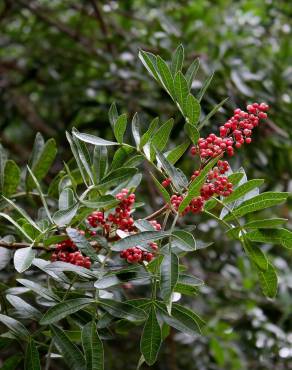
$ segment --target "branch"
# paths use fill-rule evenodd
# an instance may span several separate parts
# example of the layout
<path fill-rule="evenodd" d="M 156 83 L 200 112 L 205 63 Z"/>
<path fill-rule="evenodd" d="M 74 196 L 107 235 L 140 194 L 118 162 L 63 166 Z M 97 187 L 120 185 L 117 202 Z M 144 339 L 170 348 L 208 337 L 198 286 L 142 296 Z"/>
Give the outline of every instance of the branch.
<path fill-rule="evenodd" d="M 164 213 L 164 211 L 166 211 L 169 207 L 168 203 L 167 205 L 166 203 L 163 207 L 151 214 L 144 218 L 146 220 L 150 220 L 154 219 Z"/>
<path fill-rule="evenodd" d="M 6 248 L 11 250 L 15 250 L 30 247 L 31 245 L 31 243 L 20 242 L 8 243 L 1 240 L 0 243 L 0 247 Z M 42 244 L 37 244 L 39 245 L 33 245 L 32 248 L 38 250 L 52 251 L 56 249 L 56 246 L 49 247 Z M 90 242 L 90 245 L 97 251 L 98 251 L 103 248 L 97 243 L 99 242 L 93 241 L 95 242 Z"/>

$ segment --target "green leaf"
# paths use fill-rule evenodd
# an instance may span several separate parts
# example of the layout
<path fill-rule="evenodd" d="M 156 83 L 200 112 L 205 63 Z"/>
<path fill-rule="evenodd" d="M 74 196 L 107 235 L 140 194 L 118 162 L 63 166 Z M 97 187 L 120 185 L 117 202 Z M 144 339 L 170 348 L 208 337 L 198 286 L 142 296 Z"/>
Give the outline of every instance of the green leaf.
<path fill-rule="evenodd" d="M 196 125 L 198 122 L 200 118 L 201 109 L 199 101 L 191 94 L 189 94 L 185 105 L 185 110 L 188 121 L 191 125 Z"/>
<path fill-rule="evenodd" d="M 278 280 L 276 271 L 274 267 L 271 263 L 268 263 L 268 268 L 264 271 L 258 270 L 258 274 L 261 287 L 264 295 L 270 298 L 274 298 L 277 294 Z"/>
<path fill-rule="evenodd" d="M 90 154 L 87 147 L 85 143 L 80 140 L 77 139 L 74 135 L 75 132 L 79 133 L 78 132 L 74 127 L 72 130 L 73 136 L 72 138 L 75 144 L 79 158 L 83 167 L 85 170 L 87 175 L 91 181 L 92 184 L 94 184 L 94 180 L 92 170 L 92 163 Z"/>
<path fill-rule="evenodd" d="M 53 222 L 60 227 L 63 227 L 69 224 L 73 218 L 76 214 L 78 209 L 78 203 L 76 203 L 69 208 L 65 210 L 58 210 L 53 216 Z"/>
<path fill-rule="evenodd" d="M 200 137 L 200 134 L 196 126 L 193 125 L 187 122 L 184 126 L 184 128 L 188 136 L 191 140 L 194 145 L 197 145 L 197 143 Z"/>
<path fill-rule="evenodd" d="M 82 330 L 82 344 L 84 351 L 86 362 L 86 370 L 104 370 L 104 355 L 103 344 L 97 333 L 97 328 L 95 322 L 90 322 L 84 326 Z"/>
<path fill-rule="evenodd" d="M 188 84 L 187 81 L 181 72 L 179 70 L 176 75 L 174 80 L 174 84 L 175 96 L 178 104 L 182 113 L 185 115 L 186 109 L 185 109 L 189 92 Z"/>
<path fill-rule="evenodd" d="M 143 310 L 133 306 L 129 304 L 116 301 L 109 299 L 100 299 L 99 301 L 102 307 L 114 317 L 123 318 L 129 321 L 144 321 L 145 317 L 145 313 Z"/>
<path fill-rule="evenodd" d="M 86 142 L 96 146 L 106 146 L 119 145 L 118 143 L 106 140 L 103 139 L 93 135 L 84 133 L 76 132 L 72 133 L 79 139 L 84 142 Z"/>
<path fill-rule="evenodd" d="M 201 171 L 200 173 L 191 183 L 187 194 L 181 203 L 178 209 L 179 213 L 183 212 L 188 205 L 192 199 L 199 195 L 201 187 L 205 181 L 207 175 L 210 169 L 213 168 L 219 159 L 219 157 L 212 159 Z"/>
<path fill-rule="evenodd" d="M 168 192 L 155 177 L 151 172 L 151 174 L 152 178 L 158 190 L 162 196 L 163 198 L 166 203 L 170 203 L 170 196 Z"/>
<path fill-rule="evenodd" d="M 179 191 L 180 191 L 187 186 L 187 184 L 185 180 L 180 171 L 171 164 L 159 150 L 155 149 L 158 160 L 160 161 L 163 168 L 172 181 L 173 184 L 175 188 Z"/>
<path fill-rule="evenodd" d="M 0 314 L 0 322 L 9 328 L 9 329 L 15 336 L 20 337 L 26 340 L 28 339 L 29 335 L 29 333 L 25 327 L 22 323 L 6 315 Z"/>
<path fill-rule="evenodd" d="M 33 260 L 35 256 L 35 252 L 32 248 L 32 246 L 30 246 L 30 247 L 18 249 L 15 253 L 14 256 L 14 265 L 16 270 L 20 273 L 24 272 L 26 270 L 30 267 Z"/>
<path fill-rule="evenodd" d="M 24 369 L 27 370 L 41 370 L 40 360 L 39 353 L 34 340 L 30 338 L 29 342 L 28 342 L 26 350 L 25 357 Z"/>
<path fill-rule="evenodd" d="M 184 60 L 184 49 L 182 44 L 180 44 L 176 49 L 172 58 L 171 65 L 171 72 L 174 77 L 178 71 L 182 71 L 183 64 Z"/>
<path fill-rule="evenodd" d="M 57 327 L 52 325 L 51 330 L 54 336 L 53 338 L 63 357 L 65 362 L 70 369 L 75 370 L 86 370 L 85 364 L 85 360 L 81 352 L 77 346 L 73 344 L 69 338 L 64 331 Z"/>
<path fill-rule="evenodd" d="M 83 181 L 86 186 L 88 186 L 87 181 L 87 177 L 86 170 L 81 160 L 79 155 L 79 151 L 77 146 L 77 142 L 67 131 L 66 133 L 66 137 L 69 143 L 71 150 L 76 162 L 81 175 Z M 71 180 L 73 186 L 74 185 L 75 187 L 75 180 L 72 176 L 68 166 L 64 163 L 65 168 Z M 74 130 L 73 135 L 78 134 L 78 132 Z"/>
<path fill-rule="evenodd" d="M 200 62 L 198 58 L 196 59 L 195 59 L 189 67 L 186 73 L 185 77 L 187 81 L 189 90 L 191 89 L 192 85 L 192 83 L 194 79 L 199 68 Z"/>
<path fill-rule="evenodd" d="M 34 319 L 34 318 L 38 320 L 41 316 L 42 315 L 40 311 L 31 305 L 21 298 L 15 295 L 11 294 L 7 294 L 6 297 L 7 301 L 14 307 L 19 315 L 21 314 L 21 317 L 24 318 Z"/>
<path fill-rule="evenodd" d="M 58 203 L 59 209 L 64 210 L 68 209 L 69 208 L 74 204 L 76 203 L 76 201 L 74 195 L 74 194 L 71 188 L 64 188 L 61 192 L 59 197 L 59 201 Z"/>
<path fill-rule="evenodd" d="M 81 234 L 80 233 L 79 231 L 70 227 L 66 228 L 66 232 L 70 238 L 81 252 L 92 259 L 92 260 L 97 261 L 98 259 L 97 253 L 85 236 Z"/>
<path fill-rule="evenodd" d="M 153 241 L 159 240 L 170 236 L 170 233 L 166 231 L 145 231 L 139 233 L 128 236 L 114 243 L 112 247 L 112 250 L 117 251 L 121 251 L 130 247 L 134 246 L 139 245 Z"/>
<path fill-rule="evenodd" d="M 188 308 L 187 308 L 175 303 L 173 304 L 171 316 L 168 315 L 164 306 L 161 303 L 157 302 L 156 303 L 162 312 L 164 321 L 169 325 L 182 332 L 193 336 L 193 335 L 197 336 L 198 333 L 202 334 L 202 329 L 205 323 L 197 314 Z"/>
<path fill-rule="evenodd" d="M 198 94 L 197 98 L 199 102 L 201 101 L 212 80 L 214 76 L 214 71 L 212 74 L 208 76 Z"/>
<path fill-rule="evenodd" d="M 243 245 L 244 249 L 248 256 L 257 266 L 260 270 L 267 270 L 268 266 L 268 260 L 264 253 L 263 253 L 261 249 L 256 246 L 251 244 L 248 240 L 244 239 L 243 241 Z"/>
<path fill-rule="evenodd" d="M 139 59 L 141 60 L 143 64 L 151 75 L 158 81 L 159 81 L 158 70 L 157 72 L 156 61 L 156 57 L 152 53 L 143 51 L 144 50 L 140 50 L 138 56 L 139 54 Z"/>
<path fill-rule="evenodd" d="M 254 197 L 246 201 L 233 211 L 233 214 L 229 214 L 223 218 L 226 220 L 231 220 L 234 216 L 241 217 L 247 214 L 270 207 L 276 205 L 283 203 L 287 199 L 288 193 L 282 192 L 265 192 Z"/>
<path fill-rule="evenodd" d="M 168 93 L 173 99 L 175 98 L 174 81 L 172 75 L 168 66 L 164 60 L 159 56 L 157 56 L 157 68 L 159 75 L 160 80 L 163 86 Z"/>
<path fill-rule="evenodd" d="M 178 256 L 171 252 L 164 256 L 164 257 L 160 266 L 160 282 L 161 294 L 165 302 L 168 303 L 170 300 L 179 276 L 179 263 Z"/>
<path fill-rule="evenodd" d="M 256 220 L 245 223 L 244 228 L 255 229 L 262 228 L 260 229 L 273 228 L 279 226 L 280 226 L 288 221 L 288 219 L 280 218 L 270 218 L 272 219 L 268 219 Z"/>
<path fill-rule="evenodd" d="M 140 343 L 140 349 L 143 356 L 146 362 L 149 366 L 153 365 L 156 361 L 159 351 L 162 339 L 161 329 L 156 316 L 156 312 L 154 307 L 152 306 L 149 312 L 149 315 L 144 327 Z"/>
<path fill-rule="evenodd" d="M 96 146 L 94 147 L 93 158 L 93 173 L 97 184 L 98 184 L 100 180 L 104 177 L 107 172 L 108 166 L 108 158 L 107 147 L 105 146 Z M 118 150 L 121 149 L 120 147 Z"/>
<path fill-rule="evenodd" d="M 184 250 L 185 251 L 192 251 L 196 250 L 196 242 L 192 234 L 184 230 L 176 230 L 172 233 L 175 243 L 176 247 L 178 245 L 180 249 Z"/>
<path fill-rule="evenodd" d="M 117 185 L 131 178 L 136 174 L 138 170 L 136 168 L 128 167 L 124 167 L 112 171 L 107 174 L 102 180 L 99 185 L 101 186 L 108 187 L 106 188 L 113 186 L 113 185 Z"/>
<path fill-rule="evenodd" d="M 119 202 L 116 198 L 111 195 L 105 195 L 100 197 L 95 200 L 91 201 L 92 200 L 80 200 L 80 203 L 84 205 L 89 208 L 99 209 L 102 208 L 111 208 L 119 204 Z"/>
<path fill-rule="evenodd" d="M 169 139 L 171 131 L 173 127 L 174 122 L 173 118 L 171 118 L 162 125 L 155 133 L 152 138 L 151 142 L 154 147 L 161 151 L 164 149 Z"/>
<path fill-rule="evenodd" d="M 13 160 L 7 160 L 4 171 L 3 187 L 2 192 L 5 196 L 9 196 L 15 193 L 20 182 L 20 177 L 21 173 L 20 169 L 17 165 Z"/>
<path fill-rule="evenodd" d="M 149 142 L 153 135 L 159 122 L 159 118 L 157 117 L 153 119 L 150 124 L 149 127 L 146 132 L 142 135 L 139 147 L 142 148 Z"/>
<path fill-rule="evenodd" d="M 3 217 L 4 218 L 15 226 L 29 241 L 33 242 L 33 240 L 31 238 L 19 224 L 15 221 L 8 215 L 7 215 L 4 213 L 0 212 L 0 217 Z"/>
<path fill-rule="evenodd" d="M 256 230 L 246 233 L 245 236 L 250 240 L 255 242 L 266 243 L 273 243 L 280 244 L 285 247 L 289 249 L 292 249 L 292 232 L 286 229 L 282 228 L 278 229 L 274 229 Z"/>
<path fill-rule="evenodd" d="M 137 148 L 139 147 L 140 143 L 140 122 L 138 113 L 136 112 L 133 117 L 132 120 L 132 132 L 135 143 Z"/>
<path fill-rule="evenodd" d="M 168 152 L 166 157 L 168 161 L 172 164 L 174 164 L 181 158 L 188 148 L 191 142 L 187 141 L 177 146 Z"/>
<path fill-rule="evenodd" d="M 15 370 L 19 369 L 18 366 L 19 364 L 22 360 L 22 355 L 18 354 L 11 356 L 4 361 L 3 362 L 1 369 L 2 370 Z"/>
<path fill-rule="evenodd" d="M 116 119 L 113 130 L 114 130 L 114 134 L 116 138 L 119 143 L 122 143 L 125 131 L 126 131 L 127 123 L 127 114 L 122 114 Z"/>
<path fill-rule="evenodd" d="M 49 309 L 44 315 L 40 321 L 41 326 L 42 325 L 46 325 L 51 324 L 57 322 L 66 317 L 82 309 L 90 304 L 94 302 L 94 300 L 89 298 L 77 298 L 75 299 L 67 300 L 67 301 L 59 303 Z"/>
<path fill-rule="evenodd" d="M 232 202 L 240 198 L 241 198 L 252 190 L 259 187 L 260 186 L 264 183 L 264 180 L 262 179 L 252 179 L 254 180 L 250 180 L 237 187 L 230 195 L 223 200 L 224 204 L 227 204 Z"/>
<path fill-rule="evenodd" d="M 232 183 L 233 185 L 237 185 L 243 177 L 244 175 L 244 173 L 240 172 L 235 172 L 228 176 L 228 181 Z"/>
<path fill-rule="evenodd" d="M 110 123 L 112 127 L 113 128 L 114 128 L 116 121 L 118 117 L 118 113 L 117 108 L 115 103 L 113 102 L 110 107 L 108 114 Z"/>
<path fill-rule="evenodd" d="M 0 187 L 1 191 L 3 191 L 4 185 L 4 173 L 7 160 L 7 153 L 6 151 L 0 143 Z"/>
<path fill-rule="evenodd" d="M 63 272 L 67 271 L 75 273 L 80 276 L 87 278 L 92 278 L 96 279 L 96 274 L 90 270 L 86 268 L 68 263 L 60 261 L 58 261 L 49 264 L 45 266 L 44 270 L 47 272 L 47 271 L 58 272 Z"/>
<path fill-rule="evenodd" d="M 213 115 L 217 113 L 217 112 L 225 103 L 229 98 L 226 98 L 224 99 L 212 109 L 202 121 L 199 125 L 199 129 L 201 129 L 210 119 Z"/>
<path fill-rule="evenodd" d="M 39 158 L 42 152 L 45 142 L 43 136 L 38 132 L 35 137 L 35 138 L 32 151 L 28 164 L 31 168 L 32 167 L 39 161 Z"/>
<path fill-rule="evenodd" d="M 18 282 L 28 288 L 34 292 L 38 295 L 44 298 L 49 300 L 53 300 L 58 301 L 59 299 L 59 297 L 53 293 L 53 292 L 39 284 L 26 279 L 16 279 Z"/>
<path fill-rule="evenodd" d="M 55 159 L 57 152 L 56 144 L 55 140 L 52 138 L 45 143 L 40 152 L 37 159 L 33 164 L 31 169 L 35 176 L 38 181 L 42 180 L 46 175 L 51 167 L 51 166 Z M 35 184 L 31 176 L 29 174 L 26 179 L 26 183 L 27 191 L 32 190 Z"/>

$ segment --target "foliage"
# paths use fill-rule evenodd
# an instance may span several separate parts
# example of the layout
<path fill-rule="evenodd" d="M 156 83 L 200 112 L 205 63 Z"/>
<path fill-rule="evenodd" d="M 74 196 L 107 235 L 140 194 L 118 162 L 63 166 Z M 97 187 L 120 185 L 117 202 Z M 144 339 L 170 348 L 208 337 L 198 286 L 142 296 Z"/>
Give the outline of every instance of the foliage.
<path fill-rule="evenodd" d="M 169 64 L 159 56 L 141 50 L 139 56 L 146 69 L 171 98 L 182 116 L 187 135 L 177 147 L 170 147 L 169 137 L 173 128 L 173 120 L 168 118 L 163 124 L 160 119 L 150 122 L 144 133 L 140 132 L 139 116 L 135 114 L 132 119 L 131 128 L 134 144 L 123 138 L 129 128 L 127 115 L 118 113 L 116 106 L 112 105 L 109 111 L 109 119 L 116 141 L 105 139 L 73 129 L 66 134 L 74 159 L 64 160 L 64 166 L 47 187 L 43 181 L 56 155 L 56 146 L 51 138 L 46 143 L 39 133 L 36 138 L 29 165 L 20 172 L 15 162 L 11 167 L 5 150 L 1 147 L 2 223 L 1 260 L 10 261 L 10 251 L 14 249 L 14 268 L 21 274 L 16 287 L 3 286 L 1 323 L 8 329 L 1 336 L 25 350 L 25 355 L 19 359 L 27 369 L 40 369 L 40 363 L 49 368 L 51 362 L 77 369 L 102 369 L 111 367 L 111 340 L 124 333 L 136 346 L 136 338 L 140 338 L 140 359 L 136 358 L 139 367 L 155 364 L 164 342 L 173 341 L 174 329 L 191 338 L 196 338 L 204 332 L 210 339 L 210 350 L 218 366 L 226 364 L 232 368 L 239 368 L 239 354 L 229 349 L 223 359 L 221 347 L 226 345 L 232 332 L 231 327 L 213 318 L 205 330 L 205 312 L 184 303 L 188 296 L 192 298 L 204 291 L 203 282 L 189 266 L 188 256 L 199 252 L 211 244 L 202 243 L 200 225 L 205 216 L 213 219 L 224 228 L 227 237 L 240 244 L 250 263 L 240 256 L 238 262 L 244 276 L 250 275 L 259 283 L 265 297 L 274 298 L 277 293 L 277 273 L 269 252 L 261 244 L 275 244 L 291 250 L 291 232 L 282 226 L 288 220 L 264 216 L 268 207 L 285 204 L 288 192 L 270 191 L 258 193 L 262 180 L 248 180 L 243 168 L 232 172 L 228 165 L 228 176 L 224 181 L 235 189 L 232 193 L 213 192 L 213 197 L 203 196 L 205 186 L 213 176 L 221 168 L 220 159 L 224 152 L 211 158 L 187 158 L 193 169 L 187 172 L 176 165 L 191 143 L 199 150 L 200 131 L 204 123 L 200 103 L 212 78 L 208 78 L 195 96 L 191 90 L 193 73 L 183 67 L 184 48 L 179 45 Z M 152 209 L 146 204 L 152 194 L 141 195 L 142 203 L 135 200 L 134 190 L 140 199 L 139 186 L 143 177 L 155 178 L 152 186 L 157 186 L 159 209 Z M 187 212 L 198 197 L 205 198 L 202 207 L 191 216 Z M 13 193 L 4 177 L 16 177 Z M 169 192 L 160 182 L 169 179 Z M 36 213 L 30 214 L 31 204 L 38 205 Z M 189 179 L 195 169 L 201 171 Z M 129 368 L 135 366 L 129 358 Z"/>

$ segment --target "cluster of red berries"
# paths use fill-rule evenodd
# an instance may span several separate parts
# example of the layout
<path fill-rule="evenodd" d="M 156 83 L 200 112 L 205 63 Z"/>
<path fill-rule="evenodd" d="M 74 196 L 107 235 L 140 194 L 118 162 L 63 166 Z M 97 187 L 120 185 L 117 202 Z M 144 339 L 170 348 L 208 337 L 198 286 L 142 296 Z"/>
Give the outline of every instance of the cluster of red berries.
<path fill-rule="evenodd" d="M 232 183 L 229 182 L 227 177 L 223 175 L 230 169 L 228 162 L 219 160 L 216 167 L 209 171 L 207 177 L 207 181 L 203 185 L 200 190 L 200 196 L 193 199 L 188 206 L 184 209 L 183 215 L 190 212 L 193 213 L 198 213 L 202 211 L 205 202 L 213 196 L 229 196 L 232 192 Z M 174 194 L 171 198 L 171 202 L 174 207 L 177 211 L 183 199 L 183 196 Z M 197 169 L 193 174 L 191 178 L 193 181 L 201 173 Z"/>
<path fill-rule="evenodd" d="M 162 184 L 162 186 L 166 188 L 167 187 L 168 187 L 171 183 L 172 182 L 170 178 L 166 178 L 168 179 L 163 180 L 161 184 Z"/>
<path fill-rule="evenodd" d="M 247 112 L 240 109 L 236 109 L 233 116 L 222 126 L 220 128 L 220 137 L 212 133 L 206 138 L 200 138 L 198 141 L 198 147 L 192 147 L 190 152 L 194 155 L 199 154 L 201 158 L 214 158 L 226 152 L 231 157 L 234 153 L 234 148 L 240 148 L 245 143 L 250 144 L 252 140 L 251 137 L 252 131 L 259 123 L 260 119 L 264 119 L 267 118 L 268 105 L 264 103 L 258 104 L 259 103 L 254 103 L 247 106 Z"/>
<path fill-rule="evenodd" d="M 153 258 L 153 254 L 149 252 L 145 251 L 142 251 L 140 247 L 138 246 L 135 247 L 126 249 L 120 253 L 120 257 L 127 260 L 127 262 L 132 263 L 138 263 L 144 261 L 150 262 Z"/>
<path fill-rule="evenodd" d="M 113 226 L 121 230 L 126 231 L 133 231 L 134 220 L 131 216 L 131 209 L 135 201 L 135 194 L 129 194 L 129 189 L 124 189 L 116 195 L 116 199 L 120 201 L 120 202 L 114 213 L 110 213 L 106 218 L 104 212 L 98 211 L 92 213 L 87 219 L 90 226 L 94 228 L 101 227 L 108 233 Z"/>
<path fill-rule="evenodd" d="M 70 239 L 67 239 L 56 245 L 56 250 L 52 253 L 51 258 L 51 262 L 60 261 L 70 263 L 79 266 L 87 268 L 91 268 L 91 262 L 89 257 L 87 257 L 83 256 L 76 246 Z"/>

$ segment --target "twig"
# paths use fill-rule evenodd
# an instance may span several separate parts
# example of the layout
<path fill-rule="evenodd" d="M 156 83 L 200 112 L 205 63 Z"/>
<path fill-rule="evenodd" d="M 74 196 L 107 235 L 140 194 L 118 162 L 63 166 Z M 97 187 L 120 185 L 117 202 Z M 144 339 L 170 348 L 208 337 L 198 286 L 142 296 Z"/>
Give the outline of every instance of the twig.
<path fill-rule="evenodd" d="M 144 218 L 146 220 L 151 220 L 159 216 L 167 210 L 169 206 L 168 204 L 165 204 L 163 207 L 151 214 Z"/>

